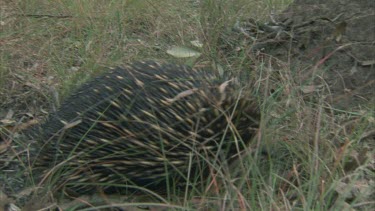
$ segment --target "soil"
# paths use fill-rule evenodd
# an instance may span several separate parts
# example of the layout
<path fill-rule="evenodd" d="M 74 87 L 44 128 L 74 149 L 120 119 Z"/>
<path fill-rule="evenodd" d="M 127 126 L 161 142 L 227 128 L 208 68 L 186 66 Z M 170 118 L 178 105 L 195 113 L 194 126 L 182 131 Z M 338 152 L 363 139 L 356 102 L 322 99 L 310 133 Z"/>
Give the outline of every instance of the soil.
<path fill-rule="evenodd" d="M 270 91 L 279 88 L 278 78 L 289 77 L 288 82 L 292 81 L 293 85 L 301 88 L 306 103 L 323 103 L 325 107 L 337 117 L 338 124 L 345 128 L 346 123 L 341 122 L 340 114 L 353 112 L 359 114 L 368 112 L 369 119 L 374 120 L 375 100 L 375 0 L 361 0 L 357 1 L 345 0 L 295 0 L 286 10 L 277 15 L 271 17 L 269 23 L 264 23 L 253 19 L 238 21 L 230 33 L 223 35 L 221 49 L 226 58 L 242 56 L 244 53 L 254 60 L 255 66 L 260 62 L 277 75 L 276 84 L 270 84 Z M 348 175 L 352 171 L 360 179 L 354 183 L 360 183 L 370 190 L 367 201 L 373 201 L 372 197 L 375 193 L 374 183 L 375 161 L 375 129 L 370 129 L 363 137 L 355 152 L 355 159 L 368 156 L 369 160 L 369 165 L 360 167 L 360 162 L 354 165 L 347 163 L 345 170 Z M 349 183 L 354 181 L 349 179 L 342 185 L 347 188 Z M 337 193 L 350 201 L 350 197 L 344 196 L 342 191 Z M 352 187 L 350 193 L 354 193 L 359 191 Z M 285 72 L 285 76 L 276 74 Z M 362 173 L 365 171 L 373 173 Z"/>
<path fill-rule="evenodd" d="M 278 37 L 274 38 L 281 41 L 275 46 L 265 49 L 267 53 L 281 60 L 290 62 L 291 67 L 297 68 L 296 72 L 301 78 L 304 85 L 308 85 L 329 87 L 324 93 L 328 102 L 336 108 L 348 110 L 361 105 L 367 105 L 374 106 L 375 90 L 375 2 L 371 0 L 363 0 L 359 1 L 343 0 L 328 1 L 318 0 L 296 0 L 290 7 L 275 18 L 277 23 L 279 23 L 283 31 L 278 31 Z M 317 73 L 320 77 L 310 81 L 309 80 L 312 73 Z"/>
<path fill-rule="evenodd" d="M 276 29 L 272 35 L 270 45 L 262 46 L 263 53 L 277 59 L 277 64 L 286 63 L 294 74 L 295 82 L 310 89 L 306 93 L 313 91 L 324 97 L 325 104 L 335 111 L 359 111 L 364 110 L 375 111 L 375 0 L 361 0 L 357 1 L 345 0 L 333 0 L 329 1 L 319 0 L 296 0 L 288 9 L 274 17 L 273 25 L 268 27 Z M 370 151 L 369 155 L 370 163 L 362 169 L 372 173 L 366 173 L 355 183 L 361 183 L 371 191 L 368 196 L 368 201 L 373 201 L 374 187 L 375 158 L 374 154 L 375 140 L 375 131 L 372 129 L 366 138 L 362 139 L 356 157 L 366 154 L 367 150 Z M 354 164 L 357 175 L 361 175 L 359 166 Z M 341 191 L 337 190 L 338 194 L 344 197 Z M 353 188 L 350 193 L 358 191 Z M 346 173 L 351 172 L 346 168 Z M 344 182 L 346 188 L 348 187 Z"/>

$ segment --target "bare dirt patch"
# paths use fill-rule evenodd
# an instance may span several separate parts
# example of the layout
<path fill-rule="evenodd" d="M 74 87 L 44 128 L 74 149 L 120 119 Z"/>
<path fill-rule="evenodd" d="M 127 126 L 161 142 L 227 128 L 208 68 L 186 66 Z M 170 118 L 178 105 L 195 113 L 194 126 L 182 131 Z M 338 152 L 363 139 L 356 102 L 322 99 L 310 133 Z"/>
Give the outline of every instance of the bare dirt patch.
<path fill-rule="evenodd" d="M 269 49 L 268 53 L 284 61 L 290 61 L 291 68 L 296 68 L 297 73 L 306 83 L 305 85 L 319 86 L 320 85 L 328 87 L 324 93 L 328 102 L 333 104 L 336 108 L 349 109 L 354 106 L 365 105 L 369 105 L 374 103 L 375 84 L 375 27 L 374 23 L 375 17 L 375 4 L 372 0 L 364 1 L 321 1 L 297 0 L 285 11 L 279 15 L 278 20 L 285 24 L 286 30 L 280 34 L 285 40 L 276 47 Z M 318 73 L 319 77 L 309 82 L 309 80 L 313 73 Z M 288 38 L 291 42 L 287 42 Z"/>

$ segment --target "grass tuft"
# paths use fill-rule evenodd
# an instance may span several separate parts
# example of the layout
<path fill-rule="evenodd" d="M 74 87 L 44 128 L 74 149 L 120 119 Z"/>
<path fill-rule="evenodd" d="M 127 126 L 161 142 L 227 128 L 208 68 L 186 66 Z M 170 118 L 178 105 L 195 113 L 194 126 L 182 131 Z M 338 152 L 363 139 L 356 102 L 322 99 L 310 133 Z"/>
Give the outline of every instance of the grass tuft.
<path fill-rule="evenodd" d="M 80 0 L 61 0 L 55 1 L 41 0 L 1 1 L 0 28 L 0 121 L 9 118 L 21 123 L 29 124 L 30 119 L 42 119 L 58 107 L 61 101 L 80 85 L 103 70 L 102 66 L 114 66 L 136 60 L 166 60 L 179 63 L 189 63 L 189 60 L 177 59 L 165 53 L 173 46 L 190 46 L 190 41 L 197 40 L 203 43 L 202 56 L 195 60 L 196 67 L 211 66 L 215 71 L 246 72 L 255 88 L 255 97 L 259 99 L 262 116 L 261 124 L 256 136 L 245 154 L 233 163 L 210 163 L 211 172 L 207 181 L 194 190 L 187 189 L 176 195 L 174 184 L 166 197 L 146 192 L 160 203 L 151 203 L 149 198 L 131 196 L 125 200 L 101 194 L 92 198 L 85 196 L 76 197 L 74 203 L 58 199 L 45 192 L 43 196 L 49 202 L 38 207 L 53 206 L 76 209 L 84 204 L 88 210 L 118 206 L 127 207 L 145 206 L 172 209 L 216 208 L 223 210 L 322 210 L 367 209 L 375 206 L 370 196 L 374 193 L 374 148 L 373 139 L 375 126 L 373 104 L 363 105 L 361 109 L 337 109 L 330 105 L 323 93 L 331 91 L 329 86 L 306 91 L 311 81 L 320 80 L 318 72 L 325 69 L 306 69 L 308 75 L 300 76 L 297 67 L 291 67 L 288 63 L 259 55 L 255 56 L 250 50 L 255 42 L 248 41 L 239 43 L 232 30 L 237 22 L 251 19 L 266 20 L 271 12 L 277 13 L 292 1 L 205 0 L 201 1 L 169 0 L 158 1 L 140 0 Z M 1 172 L 0 179 L 11 184 L 8 192 L 19 193 L 18 187 L 12 185 L 23 180 L 30 167 L 28 162 L 19 157 L 15 162 L 23 164 L 13 179 Z M 0 125 L 0 137 L 5 140 L 13 138 L 7 135 L 9 126 Z M 28 154 L 28 146 L 18 142 L 20 152 Z M 99 201 L 112 205 L 99 206 Z"/>

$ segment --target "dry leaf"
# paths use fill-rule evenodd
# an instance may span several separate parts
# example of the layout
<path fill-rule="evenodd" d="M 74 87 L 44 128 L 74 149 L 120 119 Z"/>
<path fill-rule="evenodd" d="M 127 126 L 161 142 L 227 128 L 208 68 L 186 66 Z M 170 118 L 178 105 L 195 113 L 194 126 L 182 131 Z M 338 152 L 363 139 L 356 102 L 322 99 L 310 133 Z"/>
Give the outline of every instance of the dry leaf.
<path fill-rule="evenodd" d="M 176 46 L 168 50 L 167 51 L 168 54 L 178 58 L 183 58 L 198 57 L 202 54 L 201 53 L 192 49 L 186 47 Z"/>

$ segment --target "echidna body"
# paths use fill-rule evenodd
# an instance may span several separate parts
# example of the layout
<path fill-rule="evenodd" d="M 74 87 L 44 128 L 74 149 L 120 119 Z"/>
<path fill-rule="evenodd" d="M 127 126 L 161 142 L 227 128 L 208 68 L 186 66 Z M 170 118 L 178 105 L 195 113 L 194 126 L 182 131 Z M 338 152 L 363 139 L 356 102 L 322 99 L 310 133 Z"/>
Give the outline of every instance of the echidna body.
<path fill-rule="evenodd" d="M 232 80 L 219 79 L 214 73 L 172 64 L 161 64 L 154 62 L 139 62 L 125 67 L 113 69 L 82 86 L 62 104 L 58 111 L 43 124 L 40 138 L 41 150 L 35 162 L 35 168 L 43 171 L 43 181 L 47 178 L 58 181 L 59 186 L 66 186 L 78 192 L 88 191 L 96 186 L 92 184 L 102 184 L 101 188 L 106 189 L 113 185 L 126 184 L 150 187 L 163 186 L 166 180 L 172 178 L 186 181 L 188 172 L 202 167 L 202 163 L 214 162 L 222 152 L 227 156 L 233 155 L 240 144 L 234 144 L 235 140 L 248 140 L 253 133 L 252 127 L 256 126 L 257 112 L 250 94 L 245 91 Z"/>

